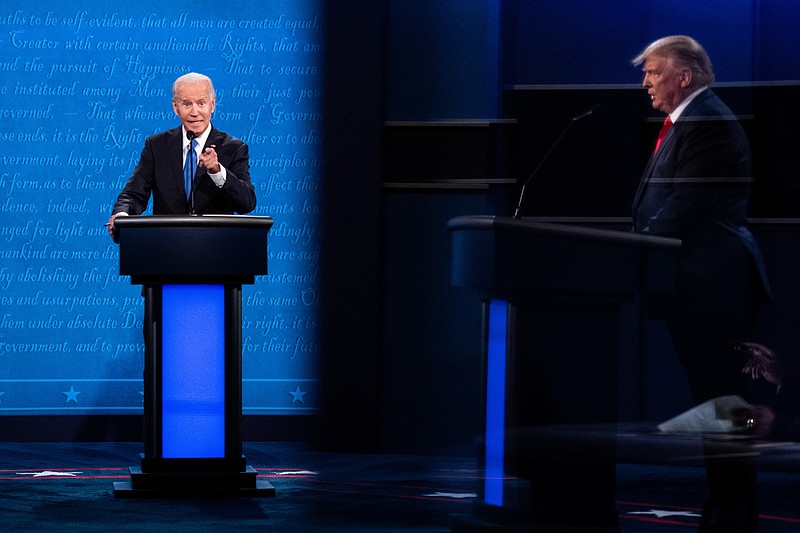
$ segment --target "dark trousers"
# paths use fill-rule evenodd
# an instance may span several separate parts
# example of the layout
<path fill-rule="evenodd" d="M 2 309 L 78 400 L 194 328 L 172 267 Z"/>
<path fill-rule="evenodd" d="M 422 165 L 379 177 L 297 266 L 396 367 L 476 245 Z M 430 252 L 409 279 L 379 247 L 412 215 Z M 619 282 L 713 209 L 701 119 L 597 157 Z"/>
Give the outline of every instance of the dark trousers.
<path fill-rule="evenodd" d="M 677 356 L 683 368 L 696 404 L 721 396 L 738 395 L 748 400 L 748 381 L 741 371 L 745 362 L 745 355 L 734 348 L 743 341 L 753 341 L 755 315 L 747 281 L 722 295 L 718 293 L 725 288 L 716 287 L 707 280 L 683 276 L 679 281 L 679 290 L 666 307 L 666 321 Z M 746 455 L 722 454 L 713 441 L 707 439 L 704 444 L 706 469 L 711 497 L 704 506 L 699 532 L 752 533 L 758 531 L 758 510 L 756 470 L 754 460 Z"/>

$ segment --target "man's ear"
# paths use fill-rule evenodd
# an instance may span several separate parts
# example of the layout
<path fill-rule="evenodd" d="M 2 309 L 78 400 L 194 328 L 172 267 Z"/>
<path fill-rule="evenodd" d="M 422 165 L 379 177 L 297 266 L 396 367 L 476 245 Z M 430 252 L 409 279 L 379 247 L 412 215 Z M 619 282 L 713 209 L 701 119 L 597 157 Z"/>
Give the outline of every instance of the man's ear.
<path fill-rule="evenodd" d="M 693 73 L 691 69 L 685 68 L 681 70 L 680 86 L 684 88 L 688 88 L 692 85 Z"/>

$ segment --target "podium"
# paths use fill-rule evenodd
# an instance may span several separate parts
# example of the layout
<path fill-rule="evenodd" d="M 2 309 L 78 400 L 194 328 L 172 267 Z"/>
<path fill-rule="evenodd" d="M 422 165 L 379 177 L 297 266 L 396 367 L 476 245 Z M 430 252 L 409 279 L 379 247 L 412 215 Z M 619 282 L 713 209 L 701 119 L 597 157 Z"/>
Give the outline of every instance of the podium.
<path fill-rule="evenodd" d="M 144 306 L 144 448 L 140 466 L 131 467 L 130 481 L 113 483 L 115 497 L 229 496 L 246 497 L 274 497 L 274 488 L 246 463 L 242 450 L 241 424 L 242 392 L 242 306 L 241 285 L 254 283 L 255 276 L 267 274 L 267 236 L 273 222 L 269 217 L 204 215 L 200 216 L 140 216 L 120 217 L 115 220 L 115 232 L 120 248 L 120 275 L 130 275 L 132 284 L 143 284 Z"/>
<path fill-rule="evenodd" d="M 619 357 L 626 325 L 632 320 L 626 306 L 642 293 L 665 293 L 673 290 L 679 240 L 530 220 L 482 216 L 464 216 L 448 221 L 452 237 L 452 285 L 477 290 L 483 304 L 483 342 L 485 373 L 485 439 L 483 488 L 471 514 L 454 518 L 455 530 L 475 531 L 487 528 L 550 532 L 572 531 L 619 532 L 618 517 L 614 502 L 615 484 Z"/>

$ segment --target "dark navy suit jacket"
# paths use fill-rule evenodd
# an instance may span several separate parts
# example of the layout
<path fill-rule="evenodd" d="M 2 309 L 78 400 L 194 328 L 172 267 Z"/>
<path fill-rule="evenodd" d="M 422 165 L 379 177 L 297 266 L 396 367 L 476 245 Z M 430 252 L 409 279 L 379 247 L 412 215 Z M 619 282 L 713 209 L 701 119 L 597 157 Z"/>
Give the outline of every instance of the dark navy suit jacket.
<path fill-rule="evenodd" d="M 745 133 L 731 111 L 710 89 L 706 89 L 689 104 L 663 140 L 659 150 L 649 159 L 633 204 L 634 229 L 638 232 L 681 239 L 682 247 L 679 255 L 678 276 L 679 290 L 685 291 L 677 297 L 705 306 L 729 308 L 746 305 L 738 296 L 766 296 L 769 292 L 762 254 L 750 230 L 746 219 L 752 178 L 750 152 Z"/>
<path fill-rule="evenodd" d="M 141 214 L 146 208 L 152 194 L 153 200 L 153 215 L 189 214 L 190 204 L 184 184 L 182 146 L 182 127 L 159 133 L 147 138 L 138 163 L 131 177 L 117 199 L 111 214 L 124 211 L 131 215 Z M 227 176 L 224 186 L 220 188 L 213 182 L 204 168 L 198 168 L 195 178 L 194 194 L 195 212 L 199 214 L 243 214 L 251 212 L 255 208 L 256 198 L 249 172 L 249 155 L 247 145 L 240 140 L 212 127 L 205 146 L 214 145 L 221 165 L 226 168 Z"/>

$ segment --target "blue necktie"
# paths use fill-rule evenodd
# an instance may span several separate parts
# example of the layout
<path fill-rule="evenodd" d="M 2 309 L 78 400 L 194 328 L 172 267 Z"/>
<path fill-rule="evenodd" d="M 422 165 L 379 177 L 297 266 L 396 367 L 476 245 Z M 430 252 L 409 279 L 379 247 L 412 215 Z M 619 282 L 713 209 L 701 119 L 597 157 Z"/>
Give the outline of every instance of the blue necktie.
<path fill-rule="evenodd" d="M 184 167 L 185 188 L 188 199 L 191 195 L 192 182 L 197 164 L 196 159 L 196 154 L 195 149 L 197 145 L 197 140 L 193 139 L 190 147 L 186 155 Z"/>

